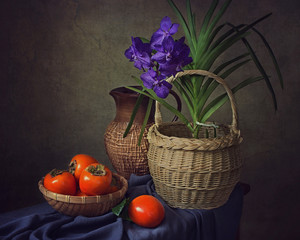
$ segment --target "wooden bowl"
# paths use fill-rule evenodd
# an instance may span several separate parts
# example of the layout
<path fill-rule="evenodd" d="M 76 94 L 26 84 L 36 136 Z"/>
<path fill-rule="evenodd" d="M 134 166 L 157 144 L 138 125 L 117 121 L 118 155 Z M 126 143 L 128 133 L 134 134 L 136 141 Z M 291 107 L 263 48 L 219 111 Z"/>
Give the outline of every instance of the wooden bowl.
<path fill-rule="evenodd" d="M 54 193 L 46 189 L 43 184 L 43 179 L 38 182 L 39 189 L 48 203 L 50 205 L 56 210 L 66 215 L 73 216 L 78 216 L 80 215 L 90 217 L 103 215 L 109 211 L 115 206 L 123 199 L 128 188 L 128 184 L 127 180 L 123 177 L 113 172 L 113 177 L 119 182 L 120 186 L 120 190 L 109 194 L 104 195 L 88 196 L 74 196 Z"/>

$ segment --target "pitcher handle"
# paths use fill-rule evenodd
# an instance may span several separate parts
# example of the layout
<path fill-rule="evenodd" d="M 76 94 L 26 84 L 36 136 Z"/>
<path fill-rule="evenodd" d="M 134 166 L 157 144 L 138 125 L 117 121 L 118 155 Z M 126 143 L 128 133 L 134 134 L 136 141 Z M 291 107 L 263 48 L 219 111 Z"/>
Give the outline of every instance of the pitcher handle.
<path fill-rule="evenodd" d="M 182 103 L 180 98 L 175 91 L 171 90 L 170 89 L 170 94 L 175 98 L 177 106 L 177 109 L 180 113 L 182 109 Z M 176 121 L 178 120 L 178 116 L 175 115 L 173 119 L 172 118 L 172 122 Z"/>

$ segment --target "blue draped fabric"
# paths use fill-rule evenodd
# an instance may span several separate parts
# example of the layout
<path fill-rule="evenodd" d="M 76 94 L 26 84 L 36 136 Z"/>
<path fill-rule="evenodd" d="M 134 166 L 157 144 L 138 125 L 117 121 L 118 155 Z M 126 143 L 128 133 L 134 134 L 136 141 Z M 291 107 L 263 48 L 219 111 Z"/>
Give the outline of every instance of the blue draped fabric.
<path fill-rule="evenodd" d="M 148 240 L 152 239 L 175 240 L 191 240 L 195 239 L 200 240 L 230 240 L 235 239 L 239 224 L 242 211 L 243 197 L 243 193 L 240 185 L 238 183 L 226 204 L 218 208 L 210 210 L 187 210 L 170 208 L 156 193 L 153 182 L 150 175 L 140 176 L 132 175 L 129 181 L 129 186 L 127 195 L 130 199 L 143 194 L 150 194 L 158 198 L 163 204 L 165 208 L 165 218 L 161 224 L 155 228 L 144 228 L 130 222 L 117 217 L 111 212 L 101 216 L 95 217 L 85 217 L 81 216 L 73 217 L 67 216 L 59 213 L 54 210 L 46 203 L 6 213 L 0 215 L 0 239 L 6 240 L 11 239 L 16 240 L 34 239 L 42 240 L 54 239 L 63 240 L 89 239 L 130 240 Z"/>

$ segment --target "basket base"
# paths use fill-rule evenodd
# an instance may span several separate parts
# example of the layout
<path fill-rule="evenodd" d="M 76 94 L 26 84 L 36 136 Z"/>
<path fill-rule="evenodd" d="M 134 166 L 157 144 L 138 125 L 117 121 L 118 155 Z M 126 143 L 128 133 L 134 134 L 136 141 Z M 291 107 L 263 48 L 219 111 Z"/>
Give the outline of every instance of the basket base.
<path fill-rule="evenodd" d="M 61 213 L 69 216 L 73 216 L 73 217 L 81 215 L 81 216 L 92 217 L 103 215 L 111 210 L 112 206 L 114 206 L 121 202 L 122 199 L 116 199 L 106 204 L 107 203 L 99 203 L 79 204 L 69 203 L 57 201 L 48 197 L 44 196 L 50 206 L 57 211 Z"/>
<path fill-rule="evenodd" d="M 223 205 L 228 201 L 229 197 L 235 186 L 231 187 L 226 187 L 221 189 L 211 190 L 195 190 L 191 191 L 190 189 L 179 189 L 175 187 L 169 186 L 156 180 L 153 179 L 156 191 L 169 206 L 174 208 L 187 209 L 208 209 L 206 210 L 217 208 Z M 179 190 L 180 194 L 177 194 Z"/>

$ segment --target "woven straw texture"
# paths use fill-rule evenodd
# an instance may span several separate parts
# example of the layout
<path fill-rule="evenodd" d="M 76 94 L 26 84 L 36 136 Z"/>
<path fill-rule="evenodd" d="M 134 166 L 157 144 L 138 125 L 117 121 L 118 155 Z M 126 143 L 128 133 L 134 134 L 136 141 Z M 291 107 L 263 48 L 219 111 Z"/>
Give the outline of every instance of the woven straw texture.
<path fill-rule="evenodd" d="M 141 129 L 141 125 L 133 125 L 128 134 L 126 138 L 123 138 L 123 134 L 127 128 L 128 122 L 120 122 L 112 121 L 108 126 L 105 135 L 105 146 L 107 154 L 113 166 L 118 173 L 123 176 L 127 179 L 129 179 L 131 174 L 142 175 L 149 174 L 148 160 L 147 157 L 148 146 L 149 144 L 146 138 L 150 124 L 146 125 L 145 131 L 139 147 L 138 144 L 138 140 Z"/>
<path fill-rule="evenodd" d="M 199 70 L 189 70 L 181 72 L 173 78 L 166 80 L 172 82 L 179 76 L 196 74 L 211 77 L 223 85 L 230 99 L 233 119 L 231 125 L 222 125 L 218 124 L 219 128 L 215 131 L 213 127 L 202 126 L 200 132 L 200 139 L 194 139 L 185 124 L 181 123 L 162 123 L 161 114 L 159 108 L 159 104 L 156 104 L 155 123 L 149 130 L 148 137 L 149 144 L 148 157 L 148 161 L 150 172 L 154 182 L 157 193 L 172 207 L 198 209 L 210 209 L 218 207 L 226 203 L 233 189 L 240 178 L 240 174 L 242 163 L 239 146 L 242 140 L 238 126 L 237 110 L 234 98 L 230 89 L 224 81 L 224 80 L 210 72 Z"/>
<path fill-rule="evenodd" d="M 50 191 L 45 188 L 43 184 L 43 180 L 38 181 L 38 185 L 39 189 L 48 203 L 50 205 L 56 210 L 66 215 L 73 216 L 78 216 L 80 215 L 90 217 L 103 215 L 109 211 L 115 206 L 123 199 L 128 188 L 127 180 L 123 177 L 113 172 L 113 176 L 117 181 L 120 185 L 120 190 L 110 194 L 93 196 L 74 196 L 59 194 Z"/>

